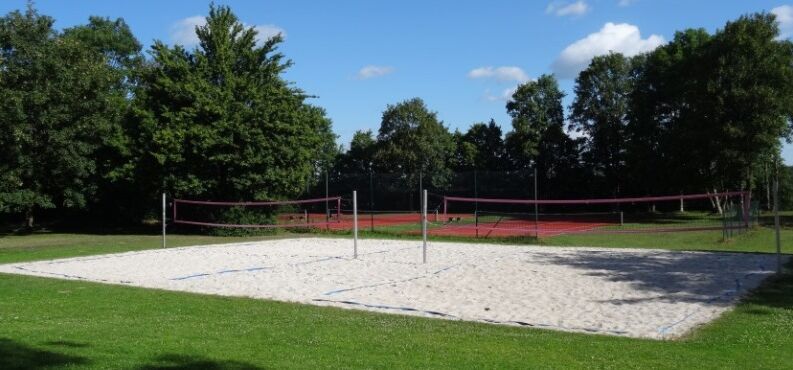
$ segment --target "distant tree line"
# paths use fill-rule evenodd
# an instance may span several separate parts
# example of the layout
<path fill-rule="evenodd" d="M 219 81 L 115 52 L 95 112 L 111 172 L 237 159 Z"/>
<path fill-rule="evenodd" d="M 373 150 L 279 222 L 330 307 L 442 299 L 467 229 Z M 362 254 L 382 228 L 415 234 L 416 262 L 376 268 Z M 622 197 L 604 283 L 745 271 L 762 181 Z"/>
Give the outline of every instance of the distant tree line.
<path fill-rule="evenodd" d="M 790 140 L 793 111 L 793 43 L 780 39 L 774 15 L 763 13 L 743 16 L 711 35 L 702 29 L 691 29 L 676 33 L 673 40 L 651 52 L 630 58 L 618 53 L 595 57 L 575 80 L 575 95 L 567 116 L 562 102 L 564 95 L 553 75 L 544 75 L 518 86 L 505 107 L 511 119 L 511 131 L 504 133 L 495 122 L 475 123 L 465 132 L 451 132 L 419 98 L 388 106 L 383 115 L 380 130 L 375 137 L 371 131 L 355 132 L 347 152 L 339 155 L 334 172 L 372 171 L 391 172 L 397 168 L 408 176 L 422 171 L 436 187 L 447 181 L 450 173 L 466 171 L 496 171 L 513 172 L 534 168 L 538 170 L 544 197 L 602 197 L 717 192 L 728 190 L 751 190 L 764 206 L 769 204 L 770 183 L 781 163 L 781 140 Z M 787 169 L 782 169 L 781 179 L 788 181 Z"/>
<path fill-rule="evenodd" d="M 617 53 L 595 57 L 575 80 L 575 96 L 566 116 L 562 93 L 554 76 L 545 74 L 518 87 L 505 107 L 512 125 L 507 133 L 494 121 L 473 124 L 466 132 L 451 131 L 419 97 L 385 107 L 378 132 L 356 131 L 347 150 L 340 149 L 325 110 L 307 102 L 312 97 L 281 76 L 292 63 L 277 50 L 281 36 L 259 41 L 255 29 L 244 26 L 228 7 L 211 5 L 206 24 L 195 28 L 200 44 L 192 49 L 156 41 L 146 56 L 124 20 L 91 17 L 87 24 L 57 30 L 53 18 L 38 13 L 31 4 L 25 11 L 13 11 L 0 18 L 0 223 L 21 222 L 32 228 L 38 217 L 125 223 L 137 222 L 156 211 L 158 194 L 165 191 L 172 197 L 233 200 L 286 199 L 304 196 L 321 183 L 325 173 L 387 173 L 401 176 L 411 185 L 421 181 L 439 190 L 449 186 L 454 173 L 477 171 L 516 173 L 537 170 L 548 197 L 641 195 L 750 189 L 765 202 L 768 182 L 780 168 L 780 140 L 790 140 L 793 111 L 793 44 L 782 39 L 773 15 L 762 13 L 740 17 L 712 35 L 701 29 L 679 31 L 671 42 L 652 52 L 629 58 Z M 790 170 L 783 169 L 780 177 L 790 184 Z"/>

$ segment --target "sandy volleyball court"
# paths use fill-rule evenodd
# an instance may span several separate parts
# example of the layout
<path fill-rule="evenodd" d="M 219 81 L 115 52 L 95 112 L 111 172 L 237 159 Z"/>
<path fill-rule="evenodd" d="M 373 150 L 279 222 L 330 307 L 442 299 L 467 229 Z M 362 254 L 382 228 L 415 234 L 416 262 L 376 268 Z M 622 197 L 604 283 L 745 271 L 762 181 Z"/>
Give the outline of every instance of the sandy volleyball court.
<path fill-rule="evenodd" d="M 417 241 L 359 240 L 359 259 L 352 259 L 352 241 L 347 239 L 301 238 L 244 243 L 153 250 L 58 260 L 0 265 L 0 272 L 92 281 L 189 292 L 268 299 L 383 312 L 658 339 L 677 337 L 702 324 L 709 322 L 731 307 L 740 297 L 773 273 L 775 255 L 620 249 L 538 247 L 431 242 L 428 251 L 428 263 L 421 264 L 421 243 Z"/>

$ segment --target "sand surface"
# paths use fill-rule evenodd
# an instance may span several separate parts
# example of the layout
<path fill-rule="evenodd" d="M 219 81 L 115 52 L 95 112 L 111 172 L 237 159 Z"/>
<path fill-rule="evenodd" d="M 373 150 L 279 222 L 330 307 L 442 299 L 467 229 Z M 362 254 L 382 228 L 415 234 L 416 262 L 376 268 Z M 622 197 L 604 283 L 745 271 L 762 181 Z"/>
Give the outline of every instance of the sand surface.
<path fill-rule="evenodd" d="M 256 242 L 153 250 L 46 261 L 0 265 L 2 272 L 231 296 L 238 296 L 432 317 L 658 339 L 674 338 L 714 319 L 727 310 L 743 295 L 773 273 L 774 255 L 700 252 L 674 252 L 659 250 L 543 247 L 431 242 L 428 248 L 428 263 L 422 264 L 421 241 L 359 240 L 359 259 L 352 259 L 352 241 L 347 239 L 300 238 Z"/>

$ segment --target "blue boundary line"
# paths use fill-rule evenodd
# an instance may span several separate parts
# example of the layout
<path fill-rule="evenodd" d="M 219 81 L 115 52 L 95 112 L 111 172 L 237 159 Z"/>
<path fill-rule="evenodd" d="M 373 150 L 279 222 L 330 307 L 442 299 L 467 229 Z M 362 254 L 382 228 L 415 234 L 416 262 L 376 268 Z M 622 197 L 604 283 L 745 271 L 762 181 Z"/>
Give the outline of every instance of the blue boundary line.
<path fill-rule="evenodd" d="M 193 278 L 204 277 L 214 275 L 218 275 L 231 273 L 246 272 L 253 272 L 266 270 L 271 268 L 269 267 L 250 267 L 252 268 L 238 269 L 233 269 L 223 270 L 212 273 L 201 273 L 184 276 L 173 278 L 167 280 L 176 281 L 185 280 Z"/>
<path fill-rule="evenodd" d="M 449 270 L 460 265 L 460 263 L 448 266 L 432 273 L 401 280 L 393 280 L 374 284 L 333 290 L 323 293 L 324 296 L 334 295 L 340 293 L 356 290 L 376 287 L 385 285 L 394 284 L 399 284 L 407 282 L 430 277 L 434 275 L 438 275 L 441 273 Z"/>
<path fill-rule="evenodd" d="M 521 326 L 551 329 L 560 329 L 570 331 L 574 331 L 603 334 L 602 333 L 625 336 L 629 332 L 622 330 L 605 330 L 583 327 L 569 327 L 557 325 L 537 323 L 529 323 L 524 321 L 510 320 L 505 321 L 489 319 L 481 319 L 467 320 L 451 314 L 432 310 L 424 310 L 411 307 L 401 306 L 394 306 L 379 304 L 371 304 L 348 300 L 313 299 L 312 301 L 319 302 L 343 304 L 371 308 L 422 313 L 445 318 L 455 319 L 463 321 L 477 321 L 495 324 L 512 324 Z"/>
<path fill-rule="evenodd" d="M 35 274 L 39 274 L 55 276 L 61 277 L 69 279 L 73 279 L 91 282 L 115 283 L 126 284 L 132 284 L 131 281 L 120 280 L 116 281 L 112 280 L 97 278 L 87 278 L 82 276 L 76 275 L 65 274 L 43 271 L 30 269 L 19 266 L 13 266 L 13 268 L 24 271 L 30 272 Z"/>

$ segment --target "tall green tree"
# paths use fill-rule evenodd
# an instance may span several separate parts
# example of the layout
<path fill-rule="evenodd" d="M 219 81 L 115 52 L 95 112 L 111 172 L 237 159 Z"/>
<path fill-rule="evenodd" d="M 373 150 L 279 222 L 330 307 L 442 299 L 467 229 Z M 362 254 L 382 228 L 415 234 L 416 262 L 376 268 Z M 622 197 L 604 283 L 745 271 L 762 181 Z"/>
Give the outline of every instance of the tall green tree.
<path fill-rule="evenodd" d="M 718 176 L 724 183 L 748 189 L 754 189 L 754 169 L 760 161 L 778 151 L 780 138 L 790 137 L 790 118 L 793 114 L 793 43 L 787 40 L 777 40 L 779 29 L 773 14 L 760 13 L 741 17 L 735 21 L 727 23 L 723 30 L 716 33 L 706 51 L 704 60 L 710 67 L 703 81 L 710 99 L 702 109 L 709 119 L 700 130 L 705 129 L 712 142 L 719 145 L 713 150 L 717 155 L 712 164 Z"/>
<path fill-rule="evenodd" d="M 323 110 L 307 103 L 307 95 L 280 76 L 291 64 L 276 48 L 283 40 L 279 35 L 257 44 L 257 30 L 244 26 L 229 7 L 211 5 L 206 25 L 195 28 L 200 45 L 191 51 L 179 45 L 171 47 L 157 41 L 152 48 L 152 61 L 143 71 L 135 102 L 136 123 L 129 128 L 134 141 L 137 180 L 151 195 L 163 189 L 177 196 L 201 198 L 241 200 L 291 198 L 305 191 L 308 182 L 329 165 L 337 151 L 330 121 Z"/>
<path fill-rule="evenodd" d="M 496 171 L 500 171 L 506 169 L 505 162 L 505 149 L 503 135 L 501 127 L 496 124 L 495 120 L 491 119 L 487 124 L 483 123 L 474 123 L 461 138 L 462 142 L 469 143 L 473 148 L 473 163 L 477 170 Z M 472 149 L 465 149 L 470 152 Z"/>
<path fill-rule="evenodd" d="M 31 5 L 25 12 L 13 11 L 0 19 L 0 212 L 25 213 L 27 226 L 32 226 L 36 211 L 42 209 L 80 209 L 85 207 L 96 193 L 99 179 L 109 171 L 111 166 L 104 160 L 106 154 L 116 151 L 121 131 L 119 126 L 126 102 L 126 93 L 118 87 L 120 80 L 113 67 L 111 59 L 94 44 L 67 31 L 64 35 L 53 28 L 54 19 L 39 14 Z"/>
<path fill-rule="evenodd" d="M 630 95 L 632 88 L 630 61 L 618 52 L 593 58 L 587 68 L 580 73 L 575 82 L 575 98 L 571 108 L 571 126 L 574 130 L 583 134 L 587 137 L 584 158 L 594 175 L 602 179 L 607 192 L 611 194 L 619 194 L 621 185 L 625 176 L 625 131 L 628 120 Z"/>
<path fill-rule="evenodd" d="M 565 94 L 559 89 L 556 79 L 551 75 L 542 75 L 535 81 L 529 81 L 519 86 L 506 106 L 507 112 L 512 118 L 512 130 L 506 135 L 506 150 L 511 162 L 512 167 L 516 169 L 523 169 L 533 167 L 535 163 L 540 150 L 540 146 L 543 136 L 551 126 L 564 126 L 564 112 L 561 101 Z"/>
<path fill-rule="evenodd" d="M 338 170 L 347 173 L 368 173 L 374 166 L 374 155 L 377 148 L 377 143 L 371 130 L 357 130 L 354 134 L 351 140 L 349 150 L 339 157 L 339 161 Z"/>
<path fill-rule="evenodd" d="M 387 107 L 383 114 L 378 136 L 378 148 L 375 154 L 375 160 L 381 172 L 389 172 L 398 174 L 406 178 L 409 186 L 419 185 L 419 174 L 423 174 L 425 181 L 433 187 L 441 188 L 448 183 L 451 171 L 447 163 L 455 148 L 452 136 L 442 122 L 438 120 L 437 113 L 430 111 L 422 100 L 418 98 L 414 98 Z"/>
<path fill-rule="evenodd" d="M 551 75 L 542 75 L 535 81 L 530 81 L 519 86 L 506 107 L 512 119 L 513 130 L 506 135 L 506 152 L 513 169 L 521 169 L 536 168 L 539 177 L 538 182 L 545 188 L 544 195 L 569 196 L 570 187 L 563 183 L 575 184 L 579 167 L 578 144 L 566 134 L 562 100 L 565 95 L 560 89 L 556 78 Z"/>
<path fill-rule="evenodd" d="M 123 19 L 111 19 L 91 16 L 88 24 L 71 27 L 64 30 L 63 37 L 80 43 L 100 54 L 104 57 L 105 65 L 112 77 L 112 82 L 108 87 L 107 97 L 109 106 L 115 108 L 105 114 L 113 121 L 112 130 L 105 134 L 105 144 L 94 156 L 97 166 L 96 181 L 98 185 L 96 195 L 89 207 L 93 214 L 100 217 L 105 221 L 124 222 L 135 220 L 139 215 L 136 211 L 141 199 L 133 182 L 129 181 L 131 173 L 129 164 L 131 143 L 123 128 L 125 124 L 130 118 L 130 111 L 137 81 L 137 74 L 144 62 L 141 45 Z"/>
<path fill-rule="evenodd" d="M 455 148 L 452 155 L 449 159 L 449 167 L 456 172 L 465 172 L 473 170 L 481 170 L 487 168 L 480 162 L 483 154 L 474 142 L 470 141 L 467 137 L 467 134 L 471 132 L 470 130 L 465 135 L 458 130 L 452 133 L 452 138 Z"/>
<path fill-rule="evenodd" d="M 708 187 L 698 162 L 707 163 L 713 157 L 708 152 L 710 145 L 705 145 L 692 128 L 696 129 L 702 122 L 701 107 L 707 104 L 707 95 L 699 81 L 708 66 L 702 64 L 702 55 L 711 37 L 704 29 L 690 29 L 676 33 L 672 41 L 647 54 L 637 56 L 631 59 L 633 86 L 630 99 L 629 119 L 625 134 L 627 184 L 631 192 L 637 194 L 653 194 L 683 192 L 701 192 Z"/>

